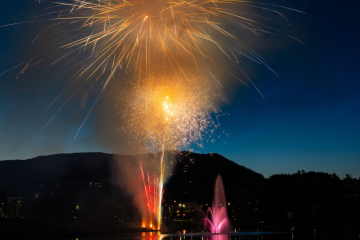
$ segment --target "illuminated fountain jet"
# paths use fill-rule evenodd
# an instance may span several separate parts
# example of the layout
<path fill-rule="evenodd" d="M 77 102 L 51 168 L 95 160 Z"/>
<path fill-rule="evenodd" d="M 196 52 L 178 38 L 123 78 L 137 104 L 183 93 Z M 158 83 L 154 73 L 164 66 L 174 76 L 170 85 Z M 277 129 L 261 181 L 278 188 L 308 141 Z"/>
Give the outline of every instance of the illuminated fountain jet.
<path fill-rule="evenodd" d="M 205 224 L 204 222 L 204 227 L 213 233 L 220 233 L 228 231 L 230 228 L 230 222 L 228 218 L 226 206 L 226 202 L 223 184 L 220 175 L 219 175 L 216 180 L 214 192 L 214 200 L 212 206 L 212 208 L 209 207 L 206 213 L 206 218 L 204 218 Z"/>

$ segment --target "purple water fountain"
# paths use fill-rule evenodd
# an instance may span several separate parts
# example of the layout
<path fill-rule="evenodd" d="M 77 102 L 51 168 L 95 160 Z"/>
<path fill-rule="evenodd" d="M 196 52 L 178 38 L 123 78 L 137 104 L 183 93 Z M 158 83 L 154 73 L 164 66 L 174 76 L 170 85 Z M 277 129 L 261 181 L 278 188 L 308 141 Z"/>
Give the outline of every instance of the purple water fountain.
<path fill-rule="evenodd" d="M 207 229 L 213 233 L 221 233 L 229 231 L 230 227 L 230 222 L 228 218 L 226 206 L 226 201 L 224 189 L 221 177 L 219 175 L 216 180 L 214 192 L 214 200 L 212 206 L 212 208 L 209 207 L 206 213 L 206 218 L 204 218 L 205 224 L 204 222 L 205 229 Z"/>

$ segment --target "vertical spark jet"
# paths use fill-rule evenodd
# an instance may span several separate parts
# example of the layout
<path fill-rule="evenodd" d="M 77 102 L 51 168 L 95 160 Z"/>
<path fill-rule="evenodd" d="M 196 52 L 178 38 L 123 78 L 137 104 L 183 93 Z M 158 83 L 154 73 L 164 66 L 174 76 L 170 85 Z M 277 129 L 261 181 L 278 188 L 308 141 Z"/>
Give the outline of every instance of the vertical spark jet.
<path fill-rule="evenodd" d="M 144 186 L 145 193 L 146 199 L 146 204 L 149 210 L 149 219 L 150 217 L 149 224 L 150 228 L 152 224 L 152 215 L 151 204 L 152 206 L 151 201 L 150 197 L 149 199 L 148 187 L 145 182 L 145 178 L 143 170 L 141 163 L 140 161 L 140 167 L 142 175 Z M 146 222 L 147 221 L 143 220 L 144 223 L 141 225 L 144 227 L 146 226 Z M 148 185 L 150 184 L 149 182 Z"/>
<path fill-rule="evenodd" d="M 160 161 L 160 179 L 154 174 L 152 181 L 148 171 L 146 178 L 140 161 L 140 168 L 143 180 L 145 196 L 146 205 L 149 212 L 148 227 L 154 229 L 160 230 L 161 224 L 161 206 L 163 195 L 163 191 L 164 173 L 165 165 L 163 159 L 165 151 L 163 149 L 162 155 Z M 143 220 L 142 227 L 146 227 L 146 223 L 147 221 L 146 216 L 143 216 Z"/>
<path fill-rule="evenodd" d="M 164 161 L 164 144 L 163 142 L 162 149 L 162 153 L 160 161 L 160 176 L 159 187 L 158 204 L 158 210 L 157 214 L 158 222 L 158 230 L 160 230 L 161 224 L 161 220 L 162 216 L 161 211 L 162 203 L 163 191 L 164 173 L 165 166 Z"/>

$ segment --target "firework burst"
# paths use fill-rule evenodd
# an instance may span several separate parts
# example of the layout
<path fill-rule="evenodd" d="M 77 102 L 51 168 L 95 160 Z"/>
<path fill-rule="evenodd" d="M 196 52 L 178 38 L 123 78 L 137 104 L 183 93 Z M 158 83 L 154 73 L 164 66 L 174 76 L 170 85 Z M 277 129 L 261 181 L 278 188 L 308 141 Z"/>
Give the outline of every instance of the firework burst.
<path fill-rule="evenodd" d="M 272 21 L 259 15 L 263 12 L 268 12 L 281 17 L 287 22 L 286 18 L 278 10 L 287 8 L 269 4 L 237 0 L 178 0 L 174 1 L 162 0 L 62 0 L 60 1 L 39 1 L 44 4 L 53 3 L 47 9 L 47 13 L 36 18 L 31 21 L 55 21 L 44 33 L 37 35 L 33 42 L 37 41 L 51 29 L 56 30 L 55 37 L 47 42 L 48 51 L 24 63 L 21 73 L 42 61 L 49 61 L 52 65 L 62 61 L 73 70 L 72 85 L 81 85 L 91 81 L 98 83 L 100 89 L 96 92 L 97 96 L 101 96 L 112 81 L 131 81 L 135 89 L 145 85 L 147 90 L 151 91 L 156 80 L 153 76 L 166 75 L 175 72 L 183 81 L 192 82 L 197 78 L 188 77 L 194 72 L 205 69 L 222 95 L 223 81 L 216 78 L 212 73 L 214 68 L 237 69 L 242 72 L 239 66 L 239 56 L 247 58 L 262 65 L 267 66 L 262 58 L 255 52 L 243 44 L 238 37 L 247 33 L 258 35 L 263 33 L 278 34 L 282 33 L 266 23 Z M 244 73 L 244 81 L 250 81 Z M 254 9 L 258 14 L 250 13 Z"/>

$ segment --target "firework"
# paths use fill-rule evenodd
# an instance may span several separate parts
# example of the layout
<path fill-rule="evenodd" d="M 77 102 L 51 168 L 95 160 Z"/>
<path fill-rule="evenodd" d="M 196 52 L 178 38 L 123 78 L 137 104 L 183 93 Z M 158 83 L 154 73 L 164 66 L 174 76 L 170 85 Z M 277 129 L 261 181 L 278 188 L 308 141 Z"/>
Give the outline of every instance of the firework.
<path fill-rule="evenodd" d="M 164 178 L 165 164 L 164 158 L 166 151 L 183 148 L 188 148 L 191 143 L 197 143 L 201 146 L 201 142 L 206 141 L 206 137 L 204 133 L 210 134 L 219 126 L 212 120 L 219 115 L 215 107 L 211 104 L 211 100 L 204 90 L 193 88 L 178 83 L 174 83 L 163 86 L 157 86 L 150 95 L 137 93 L 132 99 L 124 110 L 123 116 L 126 120 L 121 129 L 126 139 L 132 139 L 132 148 L 146 152 L 161 152 L 159 173 L 159 177 L 155 177 L 152 182 L 144 173 L 140 163 L 143 180 L 150 221 L 146 221 L 148 226 L 159 229 L 161 225 L 161 208 L 164 183 L 166 179 Z M 157 224 L 154 226 L 155 220 Z"/>
<path fill-rule="evenodd" d="M 85 122 L 93 108 L 112 81 L 121 86 L 117 88 L 123 107 L 120 111 L 123 116 L 123 124 L 120 130 L 122 134 L 127 135 L 133 149 L 142 149 L 162 152 L 160 163 L 160 175 L 151 185 L 148 177 L 147 184 L 143 172 L 144 184 L 151 218 L 156 218 L 159 229 L 161 222 L 161 207 L 164 179 L 164 153 L 168 150 L 188 147 L 195 142 L 201 143 L 207 135 L 219 126 L 217 119 L 218 113 L 207 90 L 203 86 L 205 82 L 199 76 L 202 72 L 206 72 L 216 87 L 220 95 L 225 99 L 222 80 L 215 76 L 214 69 L 238 69 L 251 84 L 251 80 L 241 71 L 239 57 L 246 58 L 259 64 L 268 67 L 261 56 L 241 42 L 239 31 L 247 32 L 257 35 L 264 33 L 279 34 L 281 32 L 261 21 L 267 18 L 246 11 L 252 9 L 273 13 L 288 21 L 277 9 L 286 9 L 285 7 L 240 0 L 121 0 L 60 0 L 50 7 L 49 12 L 31 21 L 54 21 L 47 31 L 55 31 L 55 37 L 46 44 L 50 50 L 23 63 L 19 76 L 29 68 L 41 62 L 51 62 L 51 66 L 62 61 L 72 75 L 70 83 L 64 91 L 78 89 L 82 86 L 89 86 L 81 104 L 85 109 L 89 89 L 96 89 L 94 100 L 78 132 Z M 44 34 L 39 34 L 32 42 L 38 41 Z M 230 72 L 238 80 L 242 80 Z"/>

